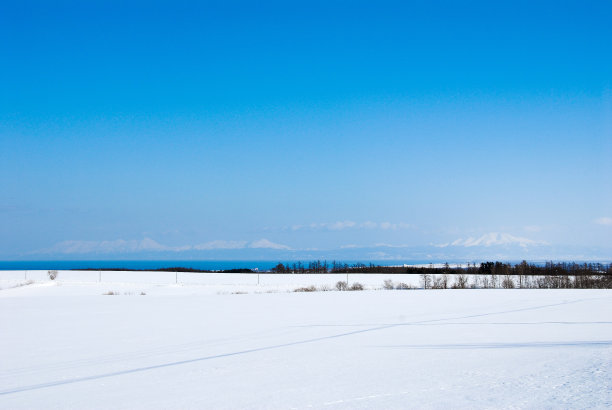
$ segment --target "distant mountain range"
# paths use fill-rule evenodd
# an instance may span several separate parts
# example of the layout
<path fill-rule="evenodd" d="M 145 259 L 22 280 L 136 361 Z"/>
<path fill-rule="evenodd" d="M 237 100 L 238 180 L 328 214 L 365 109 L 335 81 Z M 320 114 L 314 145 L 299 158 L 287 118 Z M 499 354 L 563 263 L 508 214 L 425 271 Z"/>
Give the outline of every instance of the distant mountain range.
<path fill-rule="evenodd" d="M 489 233 L 478 237 L 459 238 L 450 242 L 418 246 L 381 243 L 367 246 L 351 245 L 325 249 L 295 249 L 287 245 L 274 242 L 264 238 L 253 241 L 213 241 L 195 245 L 177 246 L 167 246 L 149 238 L 138 240 L 88 241 L 63 241 L 51 247 L 8 259 L 38 260 L 61 259 L 103 259 L 206 260 L 210 259 L 225 260 L 299 260 L 306 261 L 318 259 L 352 261 L 387 260 L 391 262 L 407 260 L 414 261 L 473 261 L 496 260 L 612 260 L 612 249 L 608 248 L 576 247 L 552 245 L 548 243 L 515 236 L 505 233 Z"/>

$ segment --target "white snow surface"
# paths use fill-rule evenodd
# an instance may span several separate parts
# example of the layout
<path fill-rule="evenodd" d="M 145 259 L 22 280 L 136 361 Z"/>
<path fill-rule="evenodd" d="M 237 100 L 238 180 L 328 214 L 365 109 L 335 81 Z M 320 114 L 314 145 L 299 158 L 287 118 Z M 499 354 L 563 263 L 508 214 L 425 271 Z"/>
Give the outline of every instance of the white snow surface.
<path fill-rule="evenodd" d="M 364 282 L 368 291 L 295 293 L 290 290 L 307 285 L 333 285 L 347 275 L 261 275 L 257 286 L 257 275 L 181 274 L 158 272 L 102 272 L 102 283 L 97 272 L 60 272 L 56 281 L 49 281 L 43 272 L 0 272 L 0 409 L 106 408 L 121 409 L 237 409 L 309 409 L 500 408 L 608 408 L 612 406 L 612 290 L 469 289 L 463 290 L 381 290 L 384 279 L 418 285 L 418 278 L 395 275 L 350 275 L 349 281 Z"/>

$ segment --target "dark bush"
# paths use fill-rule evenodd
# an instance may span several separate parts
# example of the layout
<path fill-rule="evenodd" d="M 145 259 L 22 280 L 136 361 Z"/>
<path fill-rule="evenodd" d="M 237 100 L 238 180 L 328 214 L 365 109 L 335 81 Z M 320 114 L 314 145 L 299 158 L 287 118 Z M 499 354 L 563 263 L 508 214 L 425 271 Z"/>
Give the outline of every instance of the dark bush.
<path fill-rule="evenodd" d="M 347 289 L 348 287 L 347 282 L 342 281 L 338 281 L 335 286 L 337 290 L 342 291 L 348 290 Z"/>
<path fill-rule="evenodd" d="M 294 292 L 314 292 L 317 290 L 315 286 L 313 285 L 311 285 L 311 286 L 299 288 L 295 289 Z"/>
<path fill-rule="evenodd" d="M 351 291 L 360 291 L 364 290 L 364 289 L 363 285 L 357 282 L 356 282 L 352 284 L 349 289 Z"/>

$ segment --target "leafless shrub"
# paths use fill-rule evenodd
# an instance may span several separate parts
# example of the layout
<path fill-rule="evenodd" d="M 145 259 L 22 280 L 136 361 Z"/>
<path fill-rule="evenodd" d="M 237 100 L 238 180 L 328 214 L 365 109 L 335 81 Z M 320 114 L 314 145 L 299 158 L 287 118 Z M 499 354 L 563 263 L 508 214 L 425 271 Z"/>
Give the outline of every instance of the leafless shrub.
<path fill-rule="evenodd" d="M 384 281 L 383 285 L 384 289 L 388 290 L 392 290 L 394 289 L 394 285 L 392 280 L 390 279 L 388 279 Z"/>
<path fill-rule="evenodd" d="M 104 295 L 119 295 L 119 293 L 117 292 L 111 291 L 109 291 L 103 294 Z"/>
<path fill-rule="evenodd" d="M 468 278 L 465 274 L 460 274 L 456 276 L 455 281 L 455 282 L 452 287 L 455 289 L 464 289 L 468 287 Z"/>
<path fill-rule="evenodd" d="M 328 285 L 326 284 L 319 286 L 319 291 L 324 291 L 322 292 L 330 291 L 333 289 Z"/>
<path fill-rule="evenodd" d="M 359 282 L 355 282 L 350 286 L 349 290 L 352 291 L 360 291 L 364 290 L 364 286 L 360 283 Z"/>
<path fill-rule="evenodd" d="M 434 275 L 432 278 L 432 289 L 443 289 L 445 288 L 445 284 L 443 278 L 444 277 L 439 277 Z"/>
<path fill-rule="evenodd" d="M 141 290 L 140 295 L 146 295 L 146 294 L 143 290 L 142 292 Z"/>
<path fill-rule="evenodd" d="M 507 275 L 506 275 L 502 281 L 502 287 L 506 289 L 510 289 L 515 288 L 515 285 L 513 281 L 511 276 Z"/>
<path fill-rule="evenodd" d="M 298 288 L 293 291 L 295 292 L 314 292 L 318 289 L 313 285 L 310 285 L 312 286 Z"/>
<path fill-rule="evenodd" d="M 337 290 L 342 291 L 348 290 L 347 289 L 348 287 L 347 282 L 343 281 L 338 281 L 335 286 Z"/>
<path fill-rule="evenodd" d="M 401 282 L 395 286 L 395 289 L 402 290 L 412 289 L 412 286 L 408 284 Z"/>
<path fill-rule="evenodd" d="M 50 270 L 47 272 L 50 280 L 54 280 L 56 279 L 58 275 L 58 271 L 56 270 Z"/>
<path fill-rule="evenodd" d="M 247 294 L 249 292 L 241 291 L 235 291 L 230 294 L 235 294 L 239 295 L 243 294 Z"/>

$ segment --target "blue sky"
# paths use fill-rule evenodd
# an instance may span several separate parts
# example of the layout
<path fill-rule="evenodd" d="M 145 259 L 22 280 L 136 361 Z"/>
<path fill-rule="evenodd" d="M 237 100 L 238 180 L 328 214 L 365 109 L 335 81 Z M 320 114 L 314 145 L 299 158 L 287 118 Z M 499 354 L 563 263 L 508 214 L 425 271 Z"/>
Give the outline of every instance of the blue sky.
<path fill-rule="evenodd" d="M 200 2 L 23 2 L 0 4 L 0 201 L 0 259 L 175 257 L 179 258 L 338 257 L 351 250 L 351 259 L 461 258 L 489 254 L 505 258 L 612 258 L 612 8 L 609 2 Z"/>

